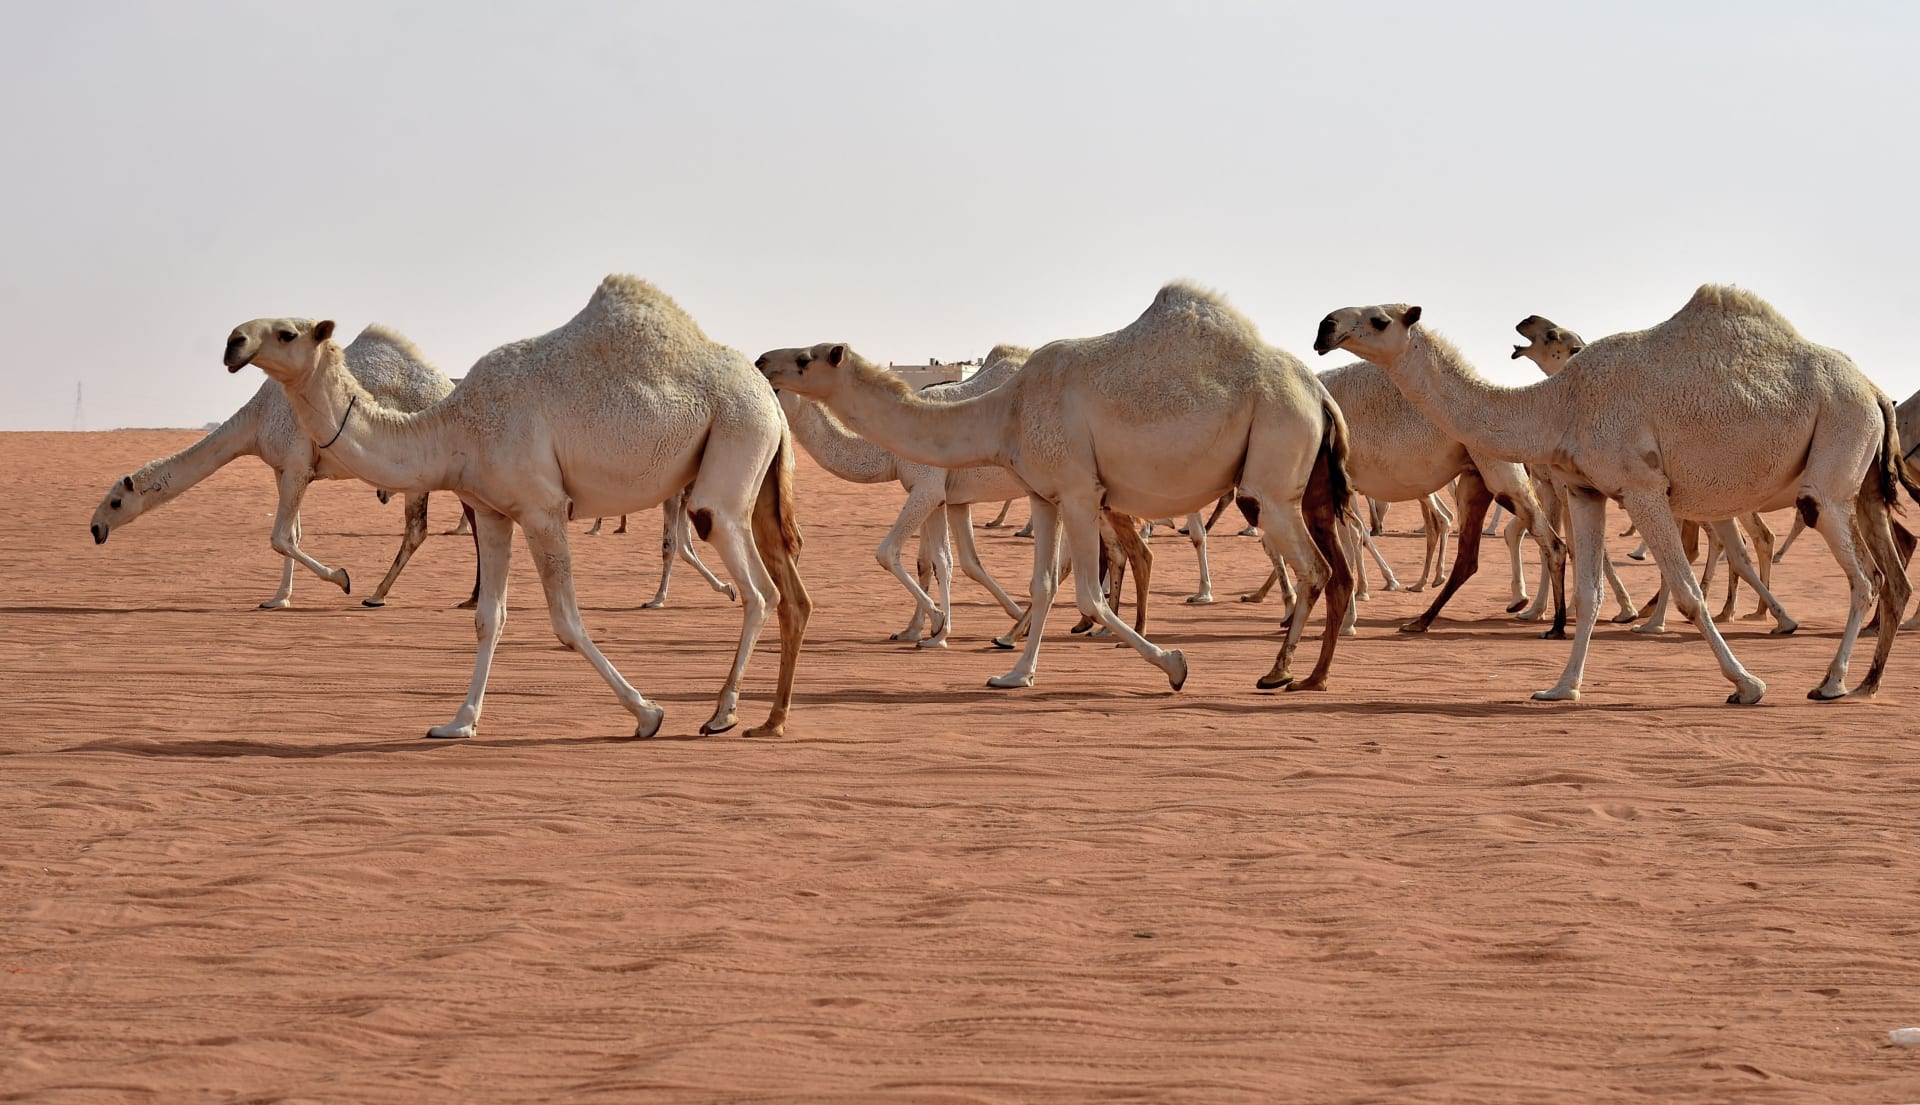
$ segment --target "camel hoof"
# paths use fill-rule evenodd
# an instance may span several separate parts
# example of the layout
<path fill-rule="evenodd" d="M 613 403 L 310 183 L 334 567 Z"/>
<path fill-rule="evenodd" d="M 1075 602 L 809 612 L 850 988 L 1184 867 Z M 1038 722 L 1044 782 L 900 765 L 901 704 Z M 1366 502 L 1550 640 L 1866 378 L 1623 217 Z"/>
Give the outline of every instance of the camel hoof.
<path fill-rule="evenodd" d="M 650 704 L 646 704 L 634 711 L 637 721 L 634 737 L 641 739 L 651 738 L 658 733 L 663 723 L 665 713 L 664 708 Z"/>
<path fill-rule="evenodd" d="M 1324 677 L 1318 680 L 1311 679 L 1304 681 L 1292 682 L 1283 689 L 1289 693 L 1300 691 L 1314 692 L 1315 691 L 1326 691 L 1326 681 Z"/>
<path fill-rule="evenodd" d="M 1259 537 L 1261 532 L 1256 526 L 1246 526 L 1236 535 L 1242 537 Z"/>
<path fill-rule="evenodd" d="M 1012 689 L 1027 688 L 1033 686 L 1033 677 L 1029 675 L 1021 675 L 1014 673 L 1008 673 L 1003 675 L 992 677 L 987 680 L 987 687 L 995 689 Z"/>
<path fill-rule="evenodd" d="M 369 598 L 362 600 L 361 606 L 368 608 L 379 608 L 383 607 L 387 604 L 383 598 Z"/>
<path fill-rule="evenodd" d="M 473 610 L 477 608 L 477 600 L 471 598 L 456 605 L 453 609 L 464 610 Z"/>
<path fill-rule="evenodd" d="M 729 602 L 738 602 L 737 592 L 733 585 L 727 583 L 721 590 Z"/>
<path fill-rule="evenodd" d="M 1777 625 L 1770 631 L 1770 635 L 1779 636 L 1784 636 L 1793 634 L 1797 630 L 1798 626 L 1797 621 L 1789 619 Z"/>
<path fill-rule="evenodd" d="M 261 602 L 257 609 L 266 610 L 284 609 L 291 607 L 291 602 L 290 598 L 283 598 L 279 599 L 272 599 Z"/>
<path fill-rule="evenodd" d="M 1544 610 L 1525 610 L 1515 615 L 1515 619 L 1524 622 L 1536 622 L 1544 616 Z"/>
<path fill-rule="evenodd" d="M 1737 705 L 1751 705 L 1759 702 L 1765 691 L 1765 684 L 1756 678 L 1749 677 L 1745 683 L 1736 683 L 1736 691 L 1726 699 L 1726 704 Z"/>
<path fill-rule="evenodd" d="M 1186 604 L 1193 605 L 1206 605 L 1213 604 L 1215 600 L 1214 596 L 1210 593 L 1191 595 L 1185 600 Z"/>
<path fill-rule="evenodd" d="M 336 569 L 338 579 L 334 580 L 341 588 L 344 594 L 350 595 L 352 591 L 351 579 L 347 570 L 343 568 Z"/>
<path fill-rule="evenodd" d="M 1166 663 L 1161 666 L 1168 675 L 1171 689 L 1176 692 L 1181 690 L 1188 676 L 1188 665 L 1183 652 L 1179 650 L 1171 650 L 1165 654 Z"/>
<path fill-rule="evenodd" d="M 1849 692 L 1846 697 L 1853 699 L 1871 699 L 1876 696 L 1878 689 L 1878 683 L 1865 683 Z"/>
<path fill-rule="evenodd" d="M 1352 625 L 1343 625 L 1339 632 L 1338 636 L 1343 637 L 1357 637 L 1357 628 Z"/>
<path fill-rule="evenodd" d="M 1259 603 L 1264 602 L 1264 596 L 1251 593 L 1247 593 L 1239 596 L 1239 601 L 1243 603 Z"/>
<path fill-rule="evenodd" d="M 700 736 L 708 736 L 715 735 L 729 731 L 737 726 L 737 717 L 731 713 L 723 717 L 717 716 L 702 724 L 699 730 Z M 656 731 L 659 723 L 655 723 Z M 636 731 L 636 736 L 641 735 Z"/>
<path fill-rule="evenodd" d="M 1551 702 L 1571 702 L 1580 700 L 1580 691 L 1575 688 L 1556 687 L 1531 694 L 1532 701 Z"/>
<path fill-rule="evenodd" d="M 1808 692 L 1807 698 L 1814 701 L 1832 701 L 1847 697 L 1847 692 L 1842 684 L 1831 688 L 1827 684 L 1823 684 Z M 1738 698 L 1737 694 L 1728 698 L 1728 703 L 1735 703 Z"/>
<path fill-rule="evenodd" d="M 1382 588 L 1387 592 L 1397 592 L 1403 590 L 1402 585 L 1396 580 L 1389 579 Z"/>
<path fill-rule="evenodd" d="M 1514 600 L 1507 605 L 1506 612 L 1511 613 L 1518 613 L 1526 609 L 1529 604 L 1530 600 L 1525 597 Z"/>
<path fill-rule="evenodd" d="M 1406 587 L 1407 593 L 1414 594 L 1422 593 L 1426 585 L 1422 583 L 1416 583 Z"/>
<path fill-rule="evenodd" d="M 1630 624 L 1638 619 L 1638 611 L 1630 609 L 1622 609 L 1609 620 L 1615 624 Z"/>
<path fill-rule="evenodd" d="M 1739 620 L 1748 622 L 1765 620 L 1770 616 L 1770 612 L 1765 610 L 1759 610 L 1740 617 Z"/>
<path fill-rule="evenodd" d="M 1628 558 L 1640 562 L 1645 561 L 1647 553 L 1628 552 Z"/>
<path fill-rule="evenodd" d="M 999 650 L 1013 650 L 1016 646 L 1012 640 L 1004 637 L 996 637 L 991 640 L 992 647 Z"/>
<path fill-rule="evenodd" d="M 916 648 L 923 649 L 944 649 L 948 647 L 948 643 L 946 639 L 942 638 L 927 637 L 916 642 Z"/>
<path fill-rule="evenodd" d="M 889 635 L 888 640 L 903 643 L 915 643 L 923 638 L 916 632 L 912 632 L 904 630 Z"/>
<path fill-rule="evenodd" d="M 654 599 L 642 604 L 641 609 L 646 610 L 660 609 L 665 607 L 665 599 Z"/>
<path fill-rule="evenodd" d="M 778 723 L 771 720 L 761 726 L 748 729 L 743 735 L 748 738 L 777 738 L 784 737 L 784 722 Z"/>
<path fill-rule="evenodd" d="M 1665 632 L 1665 626 L 1651 622 L 1644 624 L 1635 626 L 1629 631 L 1633 633 L 1651 635 Z"/>
<path fill-rule="evenodd" d="M 1403 624 L 1398 628 L 1401 633 L 1415 634 L 1427 633 L 1430 623 L 1417 619 Z"/>
<path fill-rule="evenodd" d="M 1568 636 L 1564 626 L 1556 626 L 1545 631 L 1540 635 L 1541 639 L 1548 640 L 1565 640 Z"/>
<path fill-rule="evenodd" d="M 1292 683 L 1294 678 L 1290 673 L 1283 670 L 1274 670 L 1256 680 L 1256 688 L 1262 690 L 1271 690 L 1284 687 Z"/>
<path fill-rule="evenodd" d="M 460 739 L 471 738 L 476 735 L 476 726 L 472 723 L 457 725 L 449 724 L 432 727 L 426 732 L 426 737 L 430 739 Z"/>

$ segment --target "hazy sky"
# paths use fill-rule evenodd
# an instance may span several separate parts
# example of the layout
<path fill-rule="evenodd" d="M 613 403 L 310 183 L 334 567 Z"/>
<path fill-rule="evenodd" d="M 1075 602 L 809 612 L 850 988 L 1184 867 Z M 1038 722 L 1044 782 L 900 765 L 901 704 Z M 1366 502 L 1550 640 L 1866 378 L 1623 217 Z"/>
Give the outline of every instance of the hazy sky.
<path fill-rule="evenodd" d="M 1920 357 L 1908 351 L 1920 249 L 1919 4 L 1538 4 L 725 3 L 487 4 L 6 4 L 0 11 L 0 429 L 67 428 L 83 380 L 87 428 L 202 424 L 234 412 L 263 379 L 218 365 L 231 326 L 262 314 L 333 317 L 350 333 L 374 319 L 403 330 L 452 376 L 493 346 L 559 326 L 611 270 L 638 273 L 668 290 L 717 339 L 747 351 L 843 338 L 877 360 L 975 357 L 999 340 L 1028 344 L 1113 330 L 1134 318 L 1168 278 L 1186 277 L 1225 291 L 1274 343 L 1307 357 L 1319 317 L 1341 305 L 1414 301 L 1491 376 L 1522 383 L 1533 369 L 1507 361 L 1514 321 L 1537 312 L 1594 337 L 1663 320 L 1703 281 L 1737 283 L 1765 295 L 1813 339 L 1845 350 L 1897 400 L 1920 387 Z"/>

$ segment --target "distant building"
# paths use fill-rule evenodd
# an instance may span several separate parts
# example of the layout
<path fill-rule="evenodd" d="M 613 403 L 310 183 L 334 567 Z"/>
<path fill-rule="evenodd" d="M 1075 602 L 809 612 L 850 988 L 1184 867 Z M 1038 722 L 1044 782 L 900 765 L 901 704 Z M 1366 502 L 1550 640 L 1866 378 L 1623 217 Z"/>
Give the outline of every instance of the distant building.
<path fill-rule="evenodd" d="M 946 363 L 930 358 L 926 364 L 905 364 L 889 362 L 889 369 L 898 375 L 912 388 L 919 390 L 934 384 L 954 382 L 966 379 L 979 369 L 980 362 L 972 360 Z"/>

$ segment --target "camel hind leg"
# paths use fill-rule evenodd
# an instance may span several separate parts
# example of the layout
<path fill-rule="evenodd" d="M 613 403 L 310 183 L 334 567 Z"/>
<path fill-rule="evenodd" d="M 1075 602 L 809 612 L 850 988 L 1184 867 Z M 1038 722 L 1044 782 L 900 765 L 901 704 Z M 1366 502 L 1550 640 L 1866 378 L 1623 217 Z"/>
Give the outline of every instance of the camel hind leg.
<path fill-rule="evenodd" d="M 1670 602 L 1683 616 L 1694 622 L 1714 653 L 1724 675 L 1736 688 L 1727 700 L 1730 704 L 1751 704 L 1760 701 L 1766 685 L 1740 664 L 1707 612 L 1705 595 L 1692 573 L 1688 545 L 1669 506 L 1665 491 L 1635 490 L 1620 497 L 1639 530 L 1662 573 Z"/>
<path fill-rule="evenodd" d="M 1485 534 L 1481 524 L 1493 503 L 1493 496 L 1478 472 L 1470 471 L 1461 475 L 1456 485 L 1456 499 L 1460 506 L 1458 538 L 1453 566 L 1439 594 L 1422 614 L 1402 625 L 1399 630 L 1408 633 L 1424 633 L 1459 588 L 1477 572 L 1480 547 Z"/>
<path fill-rule="evenodd" d="M 1059 527 L 1058 511 L 1052 502 L 1036 495 L 1029 498 L 1030 511 L 1029 524 L 1034 530 L 1034 555 L 1029 607 L 1023 622 L 1027 639 L 1025 648 L 1011 671 L 988 679 L 988 687 L 1003 689 L 1033 686 L 1037 666 L 1037 658 L 1046 620 L 1058 585 L 1057 562 Z M 1012 639 L 1023 629 L 1017 625 L 1009 636 L 995 641 Z"/>
<path fill-rule="evenodd" d="M 693 482 L 688 499 L 689 516 L 699 534 L 717 550 L 739 593 L 742 610 L 741 632 L 732 663 L 717 698 L 713 715 L 700 728 L 702 736 L 728 731 L 736 725 L 739 690 L 750 656 L 761 632 L 771 603 L 778 598 L 772 576 L 755 547 L 751 518 L 760 489 L 760 480 L 742 488 L 741 462 L 736 455 L 717 461 L 715 451 L 708 449 L 707 460 Z"/>
<path fill-rule="evenodd" d="M 1770 590 L 1767 569 L 1762 566 L 1770 564 L 1770 548 L 1761 546 L 1758 541 L 1751 558 L 1739 537 L 1732 519 L 1714 522 L 1713 528 L 1721 548 L 1726 552 L 1730 577 L 1746 580 L 1759 597 L 1763 616 L 1770 614 L 1777 622 L 1773 635 L 1785 635 L 1793 633 L 1798 627 Z"/>
<path fill-rule="evenodd" d="M 386 596 L 413 554 L 427 537 L 429 495 L 425 493 L 410 494 L 405 497 L 404 517 L 405 527 L 401 546 L 391 567 L 372 595 L 363 601 L 363 606 L 375 608 L 385 605 Z"/>
<path fill-rule="evenodd" d="M 1873 492 L 1864 490 L 1853 505 L 1815 494 L 1803 494 L 1799 505 L 1802 515 L 1814 515 L 1809 524 L 1825 541 L 1849 583 L 1849 611 L 1838 649 L 1821 684 L 1808 693 L 1810 700 L 1825 701 L 1847 696 L 1845 679 L 1859 631 L 1874 603 L 1875 582 L 1862 565 L 1851 508 L 1856 505 L 1864 511 Z M 1881 586 L 1882 623 L 1876 631 L 1890 649 L 1892 633 L 1897 632 L 1898 610 L 1888 616 L 1885 600 L 1894 592 L 1893 586 Z M 1869 548 L 1869 558 L 1877 572 L 1880 565 L 1879 551 Z M 1907 594 L 1903 572 L 1898 574 L 1902 607 Z M 1884 521 L 1885 507 L 1881 503 L 1876 517 Z M 1890 616 L 1895 624 L 1890 629 L 1886 623 Z"/>
<path fill-rule="evenodd" d="M 947 508 L 949 532 L 954 542 L 958 565 L 964 574 L 987 589 L 1008 616 L 1018 618 L 1022 609 L 989 572 L 979 557 L 974 540 L 970 506 L 949 504 Z"/>
<path fill-rule="evenodd" d="M 1210 604 L 1215 601 L 1212 588 L 1207 546 L 1208 526 L 1197 512 L 1188 515 L 1188 536 L 1194 547 L 1198 565 L 1199 583 L 1196 592 L 1185 600 L 1187 604 L 1200 605 Z"/>
<path fill-rule="evenodd" d="M 1167 650 L 1155 645 L 1117 616 L 1108 604 L 1098 569 L 1102 552 L 1100 493 L 1092 496 L 1083 493 L 1063 495 L 1060 510 L 1071 559 L 1076 567 L 1076 599 L 1080 610 L 1113 633 L 1166 675 L 1173 690 L 1180 690 L 1188 673 L 1185 657 L 1179 650 Z"/>
<path fill-rule="evenodd" d="M 1906 556 L 1911 554 L 1912 545 L 1903 545 L 1894 529 L 1887 504 L 1880 498 L 1875 474 L 1870 472 L 1857 501 L 1856 529 L 1865 543 L 1874 580 L 1878 584 L 1879 616 L 1875 649 L 1867 675 L 1851 693 L 1853 697 L 1870 698 L 1877 692 L 1898 626 L 1897 622 L 1911 596 L 1911 588 L 1905 572 Z"/>
<path fill-rule="evenodd" d="M 753 508 L 752 529 L 755 548 L 776 589 L 781 654 L 773 705 L 766 723 L 746 731 L 748 737 L 776 737 L 784 735 L 784 725 L 789 714 L 795 674 L 813 604 L 799 572 L 799 535 L 797 524 L 789 517 L 783 525 L 783 516 L 793 509 L 789 465 L 791 446 L 783 443 L 781 456 L 777 456 Z"/>
<path fill-rule="evenodd" d="M 275 472 L 278 497 L 271 541 L 275 551 L 305 567 L 319 577 L 340 587 L 344 593 L 351 594 L 351 580 L 346 568 L 330 569 L 300 549 L 300 506 L 310 481 L 308 472 L 290 469 Z M 285 608 L 290 602 L 279 602 L 277 597 L 260 606 L 265 609 Z M 283 588 L 290 595 L 291 587 Z"/>

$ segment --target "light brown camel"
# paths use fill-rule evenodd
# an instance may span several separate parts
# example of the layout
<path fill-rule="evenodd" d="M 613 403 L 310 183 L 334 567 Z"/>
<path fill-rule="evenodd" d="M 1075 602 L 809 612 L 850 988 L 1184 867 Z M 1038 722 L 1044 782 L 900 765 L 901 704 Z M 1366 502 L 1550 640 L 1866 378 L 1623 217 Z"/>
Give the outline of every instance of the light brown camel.
<path fill-rule="evenodd" d="M 449 398 L 423 412 L 408 415 L 381 404 L 347 372 L 330 321 L 261 318 L 235 328 L 223 358 L 231 371 L 255 363 L 284 388 L 302 428 L 346 469 L 379 486 L 412 491 L 452 489 L 474 508 L 481 555 L 481 596 L 476 619 L 479 643 L 469 694 L 452 721 L 429 731 L 436 738 L 475 734 L 491 661 L 504 623 L 512 529 L 519 524 L 543 584 L 553 629 L 563 645 L 585 655 L 637 722 L 637 737 L 657 733 L 665 712 L 630 685 L 596 647 L 582 624 L 575 598 L 566 526 L 573 513 L 611 514 L 653 507 L 686 487 L 692 524 L 719 552 L 742 595 L 743 625 L 733 663 L 703 734 L 734 727 L 739 687 L 770 602 L 778 600 L 781 635 L 780 672 L 771 716 L 753 735 L 782 733 L 810 602 L 797 571 L 800 531 L 792 510 L 793 452 L 775 397 L 741 354 L 711 341 L 669 297 L 638 278 L 610 275 L 575 318 L 549 334 L 503 346 L 480 359 Z"/>
<path fill-rule="evenodd" d="M 1380 365 L 1428 417 L 1487 456 L 1547 466 L 1567 492 L 1575 548 L 1577 629 L 1570 660 L 1558 684 L 1533 696 L 1542 700 L 1576 700 L 1600 597 L 1606 502 L 1620 501 L 1647 540 L 1683 614 L 1696 621 L 1735 690 L 1728 702 L 1756 703 L 1766 686 L 1739 664 L 1709 616 L 1681 546 L 1676 516 L 1714 524 L 1737 565 L 1746 556 L 1728 518 L 1794 504 L 1826 538 L 1850 583 L 1850 610 L 1837 654 L 1812 699 L 1840 698 L 1852 649 L 1878 584 L 1881 619 L 1873 662 L 1854 695 L 1876 692 L 1909 590 L 1897 558 L 1887 516 L 1903 474 L 1891 404 L 1842 353 L 1808 342 L 1770 305 L 1741 289 L 1701 286 L 1679 313 L 1656 327 L 1593 341 L 1562 372 L 1525 388 L 1504 388 L 1486 381 L 1446 339 L 1420 326 L 1421 308 L 1402 304 L 1343 308 L 1322 319 L 1314 348 L 1322 353 L 1344 348 Z M 1855 533 L 1865 538 L 1867 566 L 1856 550 Z"/>
<path fill-rule="evenodd" d="M 259 457 L 274 471 L 278 497 L 271 535 L 271 546 L 283 559 L 279 590 L 258 608 L 283 609 L 291 606 L 295 562 L 351 594 L 351 580 L 346 568 L 329 568 L 301 549 L 300 507 L 310 482 L 354 478 L 301 432 L 282 389 L 269 381 L 236 413 L 201 440 L 177 454 L 154 461 L 113 482 L 92 517 L 90 532 L 96 544 L 104 543 L 112 532 L 179 496 L 232 461 L 250 455 Z M 346 367 L 370 393 L 397 409 L 411 411 L 429 407 L 450 392 L 454 386 L 410 341 L 386 327 L 369 325 L 343 351 Z M 411 556 L 427 537 L 427 494 L 406 495 L 403 542 L 388 573 L 362 605 L 379 608 Z"/>
<path fill-rule="evenodd" d="M 1261 524 L 1268 555 L 1286 560 L 1303 584 L 1280 654 L 1260 685 L 1323 689 L 1351 592 L 1351 574 L 1336 532 L 1347 496 L 1345 422 L 1325 390 L 1297 359 L 1262 342 L 1254 326 L 1217 295 L 1185 284 L 1170 284 L 1133 324 L 1096 338 L 1056 341 L 1036 351 L 1013 381 L 984 395 L 951 404 L 930 402 L 838 342 L 770 351 L 756 362 L 776 386 L 820 399 L 857 433 L 907 458 L 948 468 L 995 463 L 1012 469 L 1029 489 L 1035 528 L 1032 632 L 1016 668 L 989 681 L 995 687 L 1031 686 L 1055 579 L 1055 549 L 1062 520 L 1075 573 L 1077 605 L 1165 673 L 1175 690 L 1184 683 L 1188 665 L 1181 651 L 1161 649 L 1133 630 L 1111 610 L 1100 585 L 1100 518 L 1105 508 L 1137 517 L 1171 517 L 1200 509 L 1231 487 Z M 1330 600 L 1319 661 L 1309 678 L 1296 684 L 1289 665 L 1310 607 L 1324 589 Z"/>

